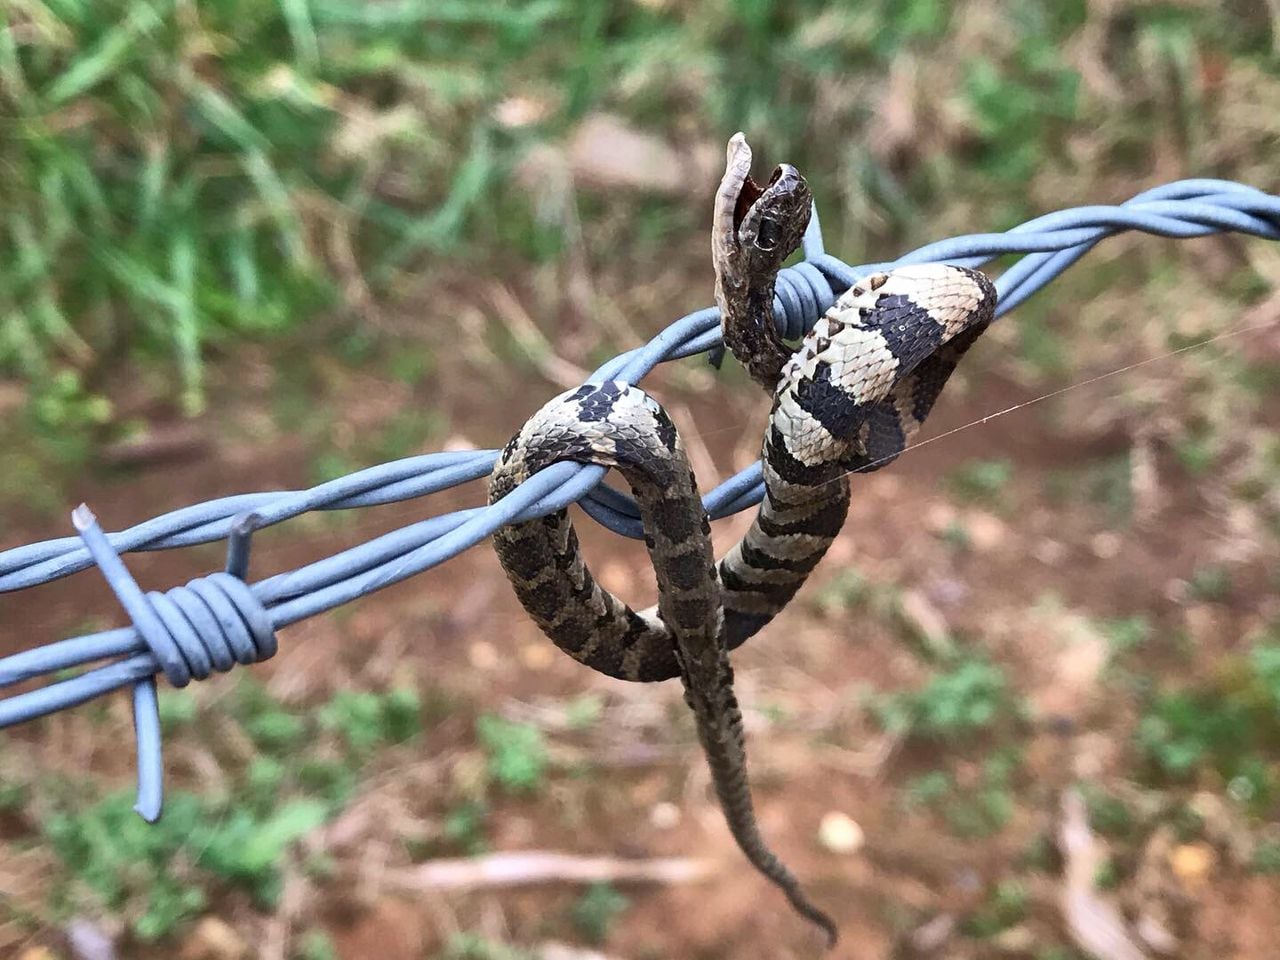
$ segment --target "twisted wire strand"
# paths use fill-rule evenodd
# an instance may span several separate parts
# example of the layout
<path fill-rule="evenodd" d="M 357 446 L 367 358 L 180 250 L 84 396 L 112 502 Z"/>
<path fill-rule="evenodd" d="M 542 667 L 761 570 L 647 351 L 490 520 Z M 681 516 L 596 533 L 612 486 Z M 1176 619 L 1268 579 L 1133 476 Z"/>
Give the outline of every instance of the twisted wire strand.
<path fill-rule="evenodd" d="M 351 509 L 414 499 L 488 476 L 496 459 L 495 449 L 428 454 L 377 465 L 305 490 L 239 494 L 185 507 L 112 534 L 103 533 L 85 507 L 72 516 L 79 534 L 0 551 L 0 592 L 17 591 L 56 580 L 97 565 L 129 614 L 132 626 L 83 635 L 0 658 L 0 688 L 103 660 L 111 662 L 67 679 L 0 699 L 0 728 L 43 716 L 127 686 L 132 687 L 138 737 L 139 813 L 153 820 L 160 812 L 161 753 L 154 677 L 161 673 L 174 686 L 273 655 L 277 629 L 411 577 L 464 551 L 506 524 L 536 518 L 578 502 L 593 519 L 624 537 L 642 538 L 638 509 L 630 497 L 600 483 L 605 468 L 561 462 L 538 473 L 496 504 L 455 511 L 410 524 L 324 559 L 252 584 L 244 583 L 249 533 L 313 510 Z M 975 234 L 930 243 L 892 262 L 851 266 L 826 252 L 816 211 L 804 239 L 802 261 L 780 272 L 774 306 L 779 333 L 791 341 L 803 335 L 844 290 L 872 272 L 910 263 L 944 262 L 977 268 L 1007 255 L 1021 256 L 997 280 L 1000 317 L 1054 280 L 1106 237 L 1132 230 L 1178 239 L 1229 231 L 1272 240 L 1280 239 L 1280 197 L 1231 181 L 1194 178 L 1157 187 L 1116 206 L 1096 205 L 1056 211 L 1000 233 Z M 660 362 L 721 349 L 718 311 L 713 306 L 685 315 L 645 344 L 603 363 L 588 380 L 638 382 Z M 176 548 L 225 539 L 229 542 L 228 570 L 161 593 L 141 594 L 119 558 L 119 553 Z M 703 505 L 714 519 L 758 505 L 764 494 L 759 461 L 706 493 Z"/>

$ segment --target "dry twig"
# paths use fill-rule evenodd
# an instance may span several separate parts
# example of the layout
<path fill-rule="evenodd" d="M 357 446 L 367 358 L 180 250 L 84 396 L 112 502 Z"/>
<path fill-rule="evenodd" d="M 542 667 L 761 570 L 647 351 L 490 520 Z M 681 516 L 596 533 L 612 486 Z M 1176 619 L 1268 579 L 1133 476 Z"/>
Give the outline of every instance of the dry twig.
<path fill-rule="evenodd" d="M 409 891 L 436 890 L 468 890 L 556 883 L 639 882 L 674 884 L 697 882 L 706 878 L 714 871 L 710 861 L 679 858 L 631 860 L 608 857 L 586 857 L 549 851 L 523 851 L 495 854 L 473 858 L 436 860 L 406 869 L 388 871 L 385 877 L 387 888 Z"/>
<path fill-rule="evenodd" d="M 1123 916 L 1114 904 L 1101 898 L 1093 883 L 1104 854 L 1088 824 L 1085 801 L 1079 792 L 1073 789 L 1065 792 L 1062 798 L 1062 818 L 1059 830 L 1059 843 L 1064 859 L 1064 882 L 1061 892 L 1061 906 L 1065 923 L 1072 938 L 1079 947 L 1096 960 L 1148 960 L 1148 956 L 1130 937 Z"/>

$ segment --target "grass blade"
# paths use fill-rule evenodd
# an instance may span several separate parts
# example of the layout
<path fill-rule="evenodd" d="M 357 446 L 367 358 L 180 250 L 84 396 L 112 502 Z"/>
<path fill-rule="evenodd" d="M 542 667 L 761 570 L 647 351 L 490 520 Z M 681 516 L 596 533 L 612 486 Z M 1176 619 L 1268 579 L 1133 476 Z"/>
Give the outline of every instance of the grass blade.
<path fill-rule="evenodd" d="M 143 35 L 157 31 L 163 24 L 162 15 L 167 4 L 159 6 L 148 2 L 139 2 L 132 5 L 126 18 L 119 26 L 105 34 L 95 46 L 73 62 L 45 92 L 45 101 L 52 106 L 58 106 L 86 92 L 101 82 L 126 59 L 132 47 Z"/>
<path fill-rule="evenodd" d="M 182 384 L 182 406 L 187 415 L 195 415 L 203 409 L 202 366 L 200 352 L 201 335 L 195 292 L 196 255 L 194 239 L 190 233 L 183 232 L 176 237 L 171 248 L 170 263 L 175 298 L 173 306 L 173 340 L 176 350 Z"/>
<path fill-rule="evenodd" d="M 309 0 L 280 0 L 281 10 L 286 22 L 295 54 L 295 60 L 299 68 L 307 72 L 313 72 L 318 66 L 320 61 L 318 40 L 311 17 Z"/>

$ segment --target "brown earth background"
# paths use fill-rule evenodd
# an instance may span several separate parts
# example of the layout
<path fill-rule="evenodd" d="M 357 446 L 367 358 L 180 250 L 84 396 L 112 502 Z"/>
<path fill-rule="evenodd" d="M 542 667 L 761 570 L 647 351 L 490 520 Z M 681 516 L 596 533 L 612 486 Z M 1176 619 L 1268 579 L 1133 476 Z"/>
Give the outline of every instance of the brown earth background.
<path fill-rule="evenodd" d="M 1043 294 L 999 322 L 966 359 L 914 449 L 886 470 L 857 479 L 846 530 L 796 602 L 734 658 L 759 818 L 768 839 L 844 932 L 834 957 L 1126 958 L 1125 947 L 1093 948 L 1062 902 L 1075 891 L 1150 956 L 1274 958 L 1280 926 L 1280 608 L 1275 560 L 1280 529 L 1280 253 L 1268 242 L 1227 236 L 1180 242 L 1129 234 L 1106 242 Z M 104 349 L 80 374 L 112 414 L 87 428 L 83 459 L 56 456 L 29 412 L 40 387 L 19 368 L 0 384 L 7 466 L 0 534 L 4 548 L 68 533 L 68 508 L 86 500 L 111 530 L 202 499 L 251 490 L 294 489 L 382 460 L 434 450 L 500 447 L 542 400 L 712 297 L 706 233 L 722 142 L 746 127 L 763 173 L 778 159 L 810 167 L 831 250 L 851 261 L 882 259 L 945 235 L 998 229 L 1060 207 L 1117 201 L 1178 176 L 1228 176 L 1274 191 L 1280 103 L 1271 14 L 1259 7 L 1091 3 L 1060 24 L 1035 3 L 975 4 L 903 39 L 911 14 L 817 8 L 797 17 L 769 5 L 652 2 L 619 4 L 598 27 L 602 67 L 585 105 L 546 51 L 485 77 L 484 97 L 450 109 L 437 163 L 458 167 L 481 120 L 510 153 L 460 250 L 419 250 L 376 283 L 379 249 L 359 225 L 337 244 L 330 217 L 299 187 L 305 239 L 335 280 L 331 306 L 275 336 L 209 336 L 197 413 L 154 352 Z M 521 612 L 484 544 L 435 570 L 282 632 L 275 659 L 163 696 L 171 825 L 145 828 L 127 813 L 134 766 L 128 697 L 119 695 L 5 732 L 0 741 L 0 954 L 31 960 L 67 957 L 714 960 L 818 956 L 816 937 L 745 864 L 722 822 L 678 687 L 630 685 L 592 674 L 555 650 Z M 384 150 L 368 189 L 423 218 L 449 200 L 402 191 L 414 141 L 381 143 L 377 124 L 430 125 L 464 45 L 490 43 L 499 28 L 475 23 L 448 54 L 410 50 L 385 84 L 333 81 L 341 132 Z M 673 413 L 705 490 L 755 459 L 768 404 L 731 361 L 718 373 L 699 358 L 666 365 L 644 383 Z M 256 535 L 252 579 L 287 570 L 417 519 L 484 502 L 478 482 L 408 504 L 299 518 Z M 0 653 L 123 622 L 100 578 L 89 572 L 0 599 Z M 609 858 L 604 883 L 556 880 L 442 891 L 427 867 L 523 851 Z M 655 595 L 643 548 L 578 519 L 598 579 L 640 605 Z M 164 589 L 219 566 L 216 546 L 128 556 L 142 587 Z M 522 193 L 556 242 L 533 253 L 495 227 Z M 625 868 L 680 857 L 697 879 L 636 883 Z M 1085 797 L 1087 850 L 1064 851 L 1058 837 L 1073 796 Z M 763 94 L 741 75 L 751 52 L 776 64 L 778 84 Z M 687 42 L 684 60 L 632 50 L 646 38 Z M 746 530 L 745 514 L 715 524 L 718 553 Z M 700 100 L 706 82 L 757 97 Z M 1006 168 L 1016 150 L 1031 151 L 1025 173 Z M 1069 111 L 1048 87 L 1072 82 Z M 9 28 L 42 22 L 22 6 Z"/>

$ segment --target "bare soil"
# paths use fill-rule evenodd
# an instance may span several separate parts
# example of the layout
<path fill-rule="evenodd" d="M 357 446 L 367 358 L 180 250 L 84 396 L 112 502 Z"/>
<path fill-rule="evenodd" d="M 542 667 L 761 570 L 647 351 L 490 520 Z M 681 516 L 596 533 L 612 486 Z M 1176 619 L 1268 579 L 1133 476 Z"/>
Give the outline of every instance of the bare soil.
<path fill-rule="evenodd" d="M 1017 925 L 1039 944 L 1069 942 L 1055 905 L 1058 859 L 1028 867 L 1031 850 L 1051 845 L 1061 791 L 1078 777 L 1106 783 L 1132 780 L 1134 703 L 1098 669 L 1073 670 L 1058 627 L 1074 613 L 1096 619 L 1143 615 L 1156 626 L 1150 673 L 1191 676 L 1240 651 L 1241 640 L 1277 609 L 1273 573 L 1261 561 L 1235 569 L 1228 595 L 1189 604 L 1184 587 L 1222 534 L 1221 518 L 1170 456 L 1159 459 L 1160 506 L 1155 515 L 1117 527 L 1095 503 L 1045 497 L 1052 476 L 1126 450 L 1126 437 L 1066 438 L 1045 403 L 922 445 L 885 471 L 856 479 L 853 507 L 844 533 L 796 603 L 735 657 L 760 819 L 767 838 L 843 929 L 838 958 L 908 957 L 904 938 L 933 917 L 972 918 L 1001 881 L 1016 875 L 1030 886 L 1030 908 Z M 594 675 L 554 651 L 519 610 L 491 553 L 482 547 L 350 608 L 282 631 L 279 657 L 255 669 L 278 695 L 301 703 L 335 689 L 406 675 L 461 708 L 430 728 L 412 765 L 385 770 L 367 797 L 396 796 L 406 816 L 431 823 L 477 751 L 469 715 L 597 692 L 620 729 L 567 742 L 594 773 L 578 777 L 559 765 L 536 797 L 496 798 L 487 824 L 490 849 L 541 849 L 627 857 L 680 856 L 711 860 L 715 879 L 691 885 L 623 887 L 631 904 L 599 947 L 609 958 L 779 958 L 817 956 L 818 940 L 772 888 L 748 869 L 719 818 L 675 685 L 635 688 Z M 1005 828 L 978 840 L 955 838 L 938 810 L 907 808 L 900 788 L 921 772 L 949 766 L 958 782 L 975 778 L 988 743 L 897 742 L 882 731 L 864 706 L 866 693 L 918 688 L 930 672 L 922 657 L 885 618 L 860 607 L 833 610 L 819 602 L 825 588 L 850 570 L 912 598 L 911 615 L 924 633 L 937 628 L 1003 666 L 1032 712 L 1014 736 L 1024 755 L 1012 791 L 1016 807 Z M 296 912 L 320 919 L 344 959 L 433 957 L 459 928 L 522 944 L 575 937 L 563 918 L 582 891 L 564 886 L 458 895 L 387 893 L 369 865 L 403 863 L 393 829 L 374 815 L 352 826 L 337 882 L 317 885 Z M 75 483 L 68 504 L 85 499 L 113 529 L 190 502 L 234 492 L 307 486 L 307 443 L 284 433 L 247 441 L 241 428 L 257 399 L 226 392 L 202 426 L 213 444 L 203 457 Z M 1273 958 L 1280 925 L 1280 882 L 1219 858 L 1183 920 L 1181 957 Z M 746 464 L 755 452 L 765 402 L 740 388 L 724 396 L 676 386 L 662 373 L 654 381 L 693 444 L 705 486 Z M 551 385 L 538 381 L 459 399 L 455 382 L 399 393 L 372 377 L 353 373 L 339 387 L 343 422 L 359 425 L 363 396 L 375 421 L 386 404 L 454 402 L 468 442 L 497 447 Z M 259 535 L 252 564 L 255 579 L 317 558 L 418 517 L 482 501 L 476 486 L 331 522 L 297 521 Z M 9 652 L 121 619 L 100 580 L 89 572 L 3 599 L 0 651 Z M 95 742 L 67 755 L 55 726 L 10 731 L 49 772 L 78 767 L 104 788 L 128 785 L 132 760 L 115 743 Z M 1034 396 L 984 367 L 979 358 L 940 404 L 925 433 L 937 435 Z M 653 592 L 643 550 L 585 522 L 579 526 L 602 580 L 644 603 Z M 218 565 L 219 548 L 136 554 L 128 562 L 144 588 L 173 585 Z M 949 494 L 943 479 L 963 462 L 995 456 L 1012 461 L 1013 477 L 990 504 L 966 504 Z M 953 938 L 936 957 L 1047 956 L 1008 934 L 994 939 Z M 830 853 L 816 839 L 823 816 L 835 810 L 857 821 L 866 843 L 854 853 Z M 251 941 L 266 921 L 233 896 L 215 908 Z M 68 533 L 69 525 L 30 518 L 9 529 L 16 543 Z M 718 547 L 732 542 L 747 522 L 740 517 L 716 524 Z M 1187 658 L 1170 653 L 1180 631 L 1193 641 Z M 946 534 L 957 525 L 968 531 L 968 547 L 956 548 Z M 1101 405 L 1113 384 L 1083 388 Z M 675 822 L 654 813 L 662 803 L 675 805 Z"/>

